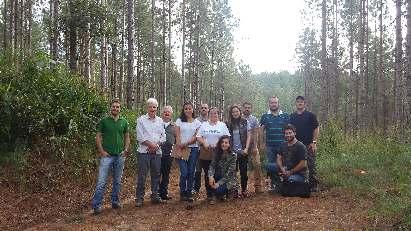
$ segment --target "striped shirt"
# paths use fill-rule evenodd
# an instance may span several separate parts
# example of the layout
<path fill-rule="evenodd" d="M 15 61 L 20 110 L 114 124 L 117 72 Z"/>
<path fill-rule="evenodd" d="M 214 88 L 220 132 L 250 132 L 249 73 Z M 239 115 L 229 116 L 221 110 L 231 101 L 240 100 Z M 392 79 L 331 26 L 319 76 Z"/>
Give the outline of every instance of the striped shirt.
<path fill-rule="evenodd" d="M 281 113 L 278 115 L 274 115 L 270 113 L 263 114 L 260 121 L 260 125 L 265 127 L 266 133 L 266 146 L 280 146 L 283 141 L 284 143 L 284 133 L 283 129 L 285 125 L 289 123 L 289 115 L 285 113 Z"/>

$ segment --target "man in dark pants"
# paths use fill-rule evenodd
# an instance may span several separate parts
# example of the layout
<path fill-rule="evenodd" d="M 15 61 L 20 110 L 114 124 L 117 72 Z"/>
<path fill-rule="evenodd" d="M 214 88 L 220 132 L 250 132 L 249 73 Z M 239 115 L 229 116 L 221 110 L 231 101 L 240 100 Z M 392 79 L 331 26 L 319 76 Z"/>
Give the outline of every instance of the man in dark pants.
<path fill-rule="evenodd" d="M 315 192 L 318 191 L 318 180 L 316 176 L 316 161 L 317 141 L 319 134 L 319 124 L 316 115 L 306 109 L 306 104 L 304 96 L 296 96 L 296 110 L 290 117 L 290 123 L 294 125 L 297 131 L 296 138 L 305 145 L 306 145 L 308 153 L 307 158 L 309 173 L 309 180 L 311 188 L 311 191 Z"/>
<path fill-rule="evenodd" d="M 201 187 L 201 180 L 202 166 L 200 166 L 200 160 L 197 160 L 196 168 L 195 173 L 193 191 L 193 196 L 197 199 L 199 191 Z M 208 104 L 204 103 L 201 104 L 200 116 L 197 118 L 196 119 L 202 123 L 207 122 L 208 120 L 208 116 L 209 108 Z M 200 154 L 201 152 L 201 146 L 200 148 Z"/>
<path fill-rule="evenodd" d="M 161 179 L 159 187 L 159 195 L 162 200 L 170 200 L 173 198 L 168 195 L 169 176 L 172 163 L 172 159 L 171 154 L 172 148 L 176 141 L 175 134 L 175 124 L 171 120 L 173 111 L 171 106 L 166 106 L 163 108 L 162 119 L 163 119 L 166 136 L 166 142 L 161 145 L 162 152 L 161 163 L 161 170 L 160 168 Z"/>

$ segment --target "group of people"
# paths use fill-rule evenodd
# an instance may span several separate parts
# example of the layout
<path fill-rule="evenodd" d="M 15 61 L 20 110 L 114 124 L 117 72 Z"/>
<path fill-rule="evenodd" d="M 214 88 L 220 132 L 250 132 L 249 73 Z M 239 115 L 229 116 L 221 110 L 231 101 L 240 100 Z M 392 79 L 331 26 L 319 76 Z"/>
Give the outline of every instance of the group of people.
<path fill-rule="evenodd" d="M 164 106 L 161 117 L 157 116 L 158 102 L 153 98 L 146 100 L 147 114 L 141 116 L 137 119 L 136 136 L 138 144 L 137 155 L 137 168 L 136 207 L 143 206 L 145 191 L 146 176 L 150 171 L 151 181 L 151 203 L 163 203 L 173 198 L 168 193 L 170 171 L 174 158 L 178 164 L 180 172 L 179 184 L 181 201 L 193 202 L 198 197 L 201 186 L 201 177 L 204 171 L 204 183 L 209 204 L 215 204 L 216 199 L 250 197 L 247 187 L 249 171 L 248 166 L 252 165 L 255 193 L 262 193 L 262 166 L 260 161 L 259 146 L 265 132 L 265 148 L 265 163 L 264 168 L 271 182 L 270 189 L 271 193 L 278 193 L 281 182 L 308 182 L 312 191 L 316 191 L 318 182 L 315 170 L 315 161 L 316 143 L 319 133 L 318 122 L 315 115 L 307 110 L 304 96 L 296 97 L 296 111 L 290 115 L 280 110 L 279 99 L 274 96 L 269 98 L 269 111 L 261 116 L 260 122 L 252 113 L 252 103 L 245 102 L 242 106 L 234 105 L 229 108 L 229 119 L 225 122 L 220 121 L 220 111 L 214 107 L 209 108 L 206 103 L 201 104 L 200 115 L 196 118 L 194 105 L 190 102 L 185 102 L 177 120 L 173 122 L 173 110 L 171 106 Z M 128 122 L 120 116 L 120 101 L 112 100 L 110 107 L 110 114 L 99 122 L 96 139 L 97 149 L 101 157 L 96 188 L 92 201 L 94 214 L 100 213 L 108 176 L 111 170 L 113 178 L 113 186 L 111 200 L 113 210 L 121 208 L 119 196 L 125 159 L 130 152 L 130 139 Z M 238 170 L 241 178 L 237 179 Z"/>

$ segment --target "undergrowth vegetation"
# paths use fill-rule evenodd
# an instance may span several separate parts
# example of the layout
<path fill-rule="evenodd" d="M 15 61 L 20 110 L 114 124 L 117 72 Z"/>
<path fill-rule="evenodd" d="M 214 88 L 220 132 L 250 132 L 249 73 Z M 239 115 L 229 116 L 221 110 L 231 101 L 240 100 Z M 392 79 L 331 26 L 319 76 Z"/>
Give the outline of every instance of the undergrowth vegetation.
<path fill-rule="evenodd" d="M 375 204 L 371 212 L 370 210 L 370 215 L 376 219 L 397 222 L 397 228 L 405 229 L 411 227 L 411 146 L 404 137 L 399 134 L 395 134 L 390 137 L 385 136 L 378 133 L 361 132 L 354 136 L 344 134 L 342 128 L 336 122 L 330 124 L 321 132 L 319 152 L 317 157 L 318 173 L 321 177 L 323 182 L 329 187 L 339 187 L 347 189 L 359 198 L 364 198 L 369 199 Z"/>

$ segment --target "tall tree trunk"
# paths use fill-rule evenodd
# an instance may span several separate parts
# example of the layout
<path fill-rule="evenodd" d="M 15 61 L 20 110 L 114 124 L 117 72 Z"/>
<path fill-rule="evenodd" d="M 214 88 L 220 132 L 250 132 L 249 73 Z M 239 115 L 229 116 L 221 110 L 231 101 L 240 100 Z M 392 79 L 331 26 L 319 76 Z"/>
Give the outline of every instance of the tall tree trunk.
<path fill-rule="evenodd" d="M 59 8 L 59 0 L 50 0 L 50 25 L 51 29 L 50 38 L 50 54 L 52 59 L 56 61 L 58 60 L 58 20 L 59 14 L 58 16 Z"/>
<path fill-rule="evenodd" d="M 89 84 L 90 86 L 92 83 L 91 77 L 91 73 L 90 53 L 90 45 L 91 41 L 90 28 L 90 23 L 87 23 L 87 24 L 84 41 L 85 42 L 84 64 L 84 76 L 86 80 Z"/>
<path fill-rule="evenodd" d="M 152 80 L 151 83 L 152 85 L 150 86 L 151 94 L 152 97 L 156 97 L 156 79 L 154 71 L 155 63 L 155 57 L 154 46 L 155 40 L 154 36 L 155 24 L 155 0 L 152 0 L 151 7 L 151 38 L 150 42 L 151 56 L 150 72 Z"/>
<path fill-rule="evenodd" d="M 101 64 L 100 69 L 100 86 L 101 90 L 103 93 L 107 93 L 107 76 L 108 72 L 107 69 L 108 61 L 107 42 L 106 35 L 103 33 L 101 40 L 100 49 L 100 60 Z M 104 25 L 104 22 L 101 24 Z"/>
<path fill-rule="evenodd" d="M 124 55 L 125 36 L 125 19 L 126 13 L 125 13 L 127 8 L 124 0 L 122 0 L 122 10 L 121 29 L 121 35 L 120 60 L 119 75 L 119 79 L 118 81 L 119 85 L 118 94 L 121 101 L 122 102 L 124 102 L 124 95 L 123 91 L 124 81 L 124 59 L 125 53 Z"/>
<path fill-rule="evenodd" d="M 379 3 L 379 34 L 380 32 L 379 40 L 379 79 L 381 82 L 381 92 L 382 96 L 383 124 L 383 128 L 384 134 L 386 134 L 388 127 L 388 98 L 386 93 L 387 89 L 387 85 L 384 74 L 383 64 L 384 60 L 383 47 L 383 0 L 380 0 Z"/>
<path fill-rule="evenodd" d="M 327 86 L 327 78 L 328 78 L 327 74 L 328 70 L 327 55 L 327 7 L 327 2 L 328 1 L 324 0 L 322 2 L 322 29 L 321 42 L 322 46 L 321 53 L 321 63 L 322 73 L 321 77 L 323 85 L 323 86 Z M 325 121 L 327 120 L 328 110 L 328 100 L 326 96 L 328 89 L 322 89 L 320 93 L 321 97 L 321 103 L 320 101 L 321 107 L 320 112 L 321 114 L 320 119 Z"/>
<path fill-rule="evenodd" d="M 33 4 L 32 0 L 28 0 L 27 5 L 28 3 L 28 26 L 26 34 L 26 46 L 28 54 L 29 56 L 31 53 L 32 48 L 31 41 L 32 33 L 33 15 L 32 11 L 33 9 Z"/>
<path fill-rule="evenodd" d="M 183 0 L 182 5 L 182 46 L 182 61 L 181 66 L 182 64 L 181 70 L 181 74 L 183 82 L 183 102 L 186 102 L 187 98 L 187 86 L 185 72 L 185 34 L 186 27 L 185 29 L 186 13 L 186 0 Z"/>
<path fill-rule="evenodd" d="M 408 111 L 408 123 L 410 123 L 411 121 L 411 72 L 411 5 L 410 1 L 407 1 L 407 26 L 406 45 L 407 66 L 406 70 L 407 72 L 406 86 L 407 90 Z"/>
<path fill-rule="evenodd" d="M 8 1 L 6 0 L 4 0 L 3 19 L 3 47 L 5 51 L 8 47 L 8 39 L 9 39 L 7 35 L 8 31 L 7 29 L 8 23 L 8 19 L 7 15 L 8 9 L 8 4 L 7 6 Z M 12 0 L 8 0 L 10 1 Z"/>
<path fill-rule="evenodd" d="M 394 105 L 394 114 L 393 121 L 397 123 L 398 126 L 401 121 L 402 109 L 402 92 L 403 64 L 402 65 L 403 60 L 402 39 L 403 41 L 402 34 L 402 11 L 401 13 L 402 0 L 396 0 L 396 33 L 395 56 L 395 70 L 393 91 L 394 97 L 393 95 Z"/>
<path fill-rule="evenodd" d="M 168 63 L 167 71 L 168 73 L 168 77 L 167 81 L 168 81 L 165 101 L 167 105 L 168 103 L 168 97 L 171 97 L 171 68 L 172 58 L 171 53 L 172 47 L 171 43 L 172 39 L 171 24 L 172 26 L 171 16 L 172 10 L 172 6 L 171 1 L 173 0 L 169 0 L 168 3 Z"/>
<path fill-rule="evenodd" d="M 70 18 L 69 19 L 69 67 L 72 72 L 77 72 L 77 29 L 76 20 L 77 20 L 75 16 L 75 8 L 73 0 L 70 0 L 69 3 Z"/>
<path fill-rule="evenodd" d="M 167 29 L 166 24 L 167 24 L 166 19 L 166 0 L 163 0 L 162 5 L 162 18 L 163 26 L 162 31 L 163 35 L 162 40 L 163 45 L 162 48 L 162 67 L 161 69 L 163 70 L 162 74 L 161 85 L 161 89 L 160 94 L 162 98 L 163 105 L 167 105 L 167 57 L 166 46 L 167 48 L 166 41 L 166 33 Z"/>
<path fill-rule="evenodd" d="M 127 83 L 126 94 L 127 108 L 131 110 L 133 104 L 132 99 L 133 94 L 132 90 L 134 73 L 134 23 L 134 0 L 127 0 L 127 10 L 128 8 L 127 15 L 127 37 L 128 45 L 127 66 Z"/>
<path fill-rule="evenodd" d="M 14 3 L 15 5 L 15 0 L 10 0 L 9 3 L 10 3 L 9 10 L 9 46 L 12 53 L 14 52 L 14 40 L 15 36 L 14 32 L 15 24 L 14 25 L 15 19 L 14 21 L 15 14 L 14 12 L 15 8 Z"/>

